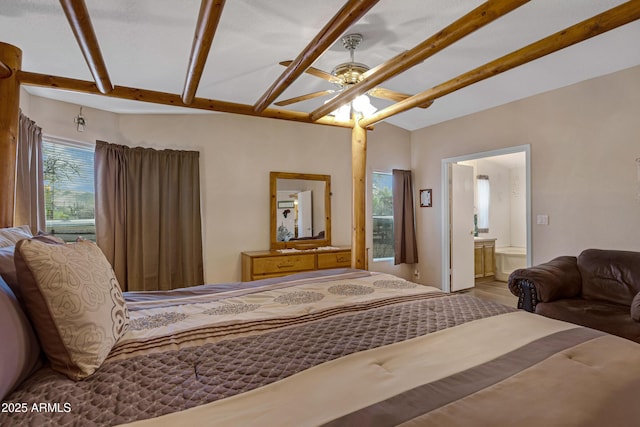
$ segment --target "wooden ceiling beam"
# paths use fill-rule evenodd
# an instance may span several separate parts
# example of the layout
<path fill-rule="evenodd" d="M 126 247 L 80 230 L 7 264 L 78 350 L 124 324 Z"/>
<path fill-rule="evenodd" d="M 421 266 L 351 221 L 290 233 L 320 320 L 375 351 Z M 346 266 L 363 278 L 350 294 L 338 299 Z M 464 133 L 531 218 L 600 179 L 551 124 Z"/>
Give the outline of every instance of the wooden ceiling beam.
<path fill-rule="evenodd" d="M 359 121 L 360 126 L 369 126 L 387 118 L 443 96 L 465 87 L 560 50 L 634 21 L 640 19 L 640 0 L 632 0 L 627 2 L 558 32 L 461 75 L 441 84 L 388 107 L 365 119 Z"/>
<path fill-rule="evenodd" d="M 320 57 L 328 48 L 332 46 L 347 29 L 369 11 L 379 0 L 348 0 L 338 13 L 331 19 L 280 76 L 271 86 L 259 99 L 254 106 L 254 111 L 259 112 L 265 110 L 270 104 Z"/>
<path fill-rule="evenodd" d="M 418 64 L 480 28 L 503 16 L 517 8 L 529 2 L 529 0 L 489 0 L 413 48 L 408 51 L 401 53 L 365 74 L 364 80 L 345 90 L 322 106 L 311 112 L 311 119 L 316 120 L 329 114 L 341 106 L 361 95 L 378 85 Z"/>
<path fill-rule="evenodd" d="M 87 7 L 83 0 L 60 0 L 60 3 L 78 43 L 93 77 L 100 92 L 105 94 L 111 92 L 113 89 L 107 68 L 104 62 L 96 34 L 93 28 Z"/>
<path fill-rule="evenodd" d="M 218 24 L 225 4 L 225 0 L 202 0 L 197 23 L 184 86 L 182 97 L 183 103 L 188 105 L 193 102 L 207 59 Z"/>
<path fill-rule="evenodd" d="M 18 71 L 17 78 L 21 84 L 73 91 L 122 99 L 188 108 L 269 118 L 308 123 L 319 123 L 325 125 L 348 128 L 352 128 L 354 124 L 353 120 L 342 122 L 329 118 L 322 121 L 312 121 L 307 113 L 270 108 L 259 113 L 255 112 L 252 105 L 241 104 L 196 97 L 190 105 L 183 105 L 181 95 L 121 86 L 115 86 L 112 91 L 106 94 L 101 93 L 94 82 L 63 77 L 47 75 L 24 71 Z"/>
<path fill-rule="evenodd" d="M 4 79 L 9 77 L 12 75 L 12 71 L 10 67 L 4 63 L 5 62 L 0 61 L 0 79 Z"/>
<path fill-rule="evenodd" d="M 60 0 L 61 5 L 83 54 L 97 86 L 101 93 L 106 94 L 113 90 L 113 86 L 110 80 L 106 66 L 93 28 L 89 14 L 84 0 Z"/>

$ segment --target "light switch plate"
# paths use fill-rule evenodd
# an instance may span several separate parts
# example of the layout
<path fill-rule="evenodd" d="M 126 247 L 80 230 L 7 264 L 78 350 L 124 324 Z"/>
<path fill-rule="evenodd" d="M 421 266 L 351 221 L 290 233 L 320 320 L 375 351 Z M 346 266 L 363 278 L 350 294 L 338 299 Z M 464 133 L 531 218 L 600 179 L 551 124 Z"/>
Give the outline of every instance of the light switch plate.
<path fill-rule="evenodd" d="M 537 215 L 537 224 L 540 225 L 548 225 L 549 221 L 549 219 L 548 215 L 544 214 L 539 214 L 541 215 Z"/>

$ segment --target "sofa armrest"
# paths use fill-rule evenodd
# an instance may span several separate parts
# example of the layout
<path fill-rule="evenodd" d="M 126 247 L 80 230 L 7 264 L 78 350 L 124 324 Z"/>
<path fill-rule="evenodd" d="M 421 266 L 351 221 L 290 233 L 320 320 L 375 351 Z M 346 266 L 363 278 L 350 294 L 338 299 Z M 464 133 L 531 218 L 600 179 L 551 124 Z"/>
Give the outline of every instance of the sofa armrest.
<path fill-rule="evenodd" d="M 534 312 L 537 302 L 548 302 L 560 299 L 578 297 L 581 293 L 581 277 L 577 265 L 577 258 L 572 256 L 561 256 L 541 265 L 516 270 L 509 275 L 508 284 L 510 291 L 519 298 L 518 308 Z"/>
<path fill-rule="evenodd" d="M 513 281 L 509 281 L 509 288 L 514 295 L 518 296 L 517 309 L 523 309 L 529 312 L 535 313 L 535 309 L 538 302 L 537 298 L 536 289 L 534 283 L 526 279 L 517 279 Z"/>

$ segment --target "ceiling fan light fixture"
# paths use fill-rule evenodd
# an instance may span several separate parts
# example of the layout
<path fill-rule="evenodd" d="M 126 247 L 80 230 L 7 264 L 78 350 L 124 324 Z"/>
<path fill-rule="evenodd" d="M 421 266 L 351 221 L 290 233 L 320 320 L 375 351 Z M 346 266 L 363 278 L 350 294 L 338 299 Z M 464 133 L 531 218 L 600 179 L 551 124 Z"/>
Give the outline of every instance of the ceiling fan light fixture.
<path fill-rule="evenodd" d="M 377 111 L 376 107 L 372 105 L 368 96 L 363 94 L 354 99 L 353 101 L 343 105 L 329 114 L 339 121 L 350 121 L 352 112 L 353 111 L 362 115 L 362 117 L 367 117 L 373 115 Z M 325 104 L 329 102 L 331 100 L 326 100 Z"/>
<path fill-rule="evenodd" d="M 329 114 L 332 116 L 338 121 L 349 121 L 351 117 L 351 103 L 348 103 L 341 106 Z M 331 100 L 328 100 L 324 102 L 325 104 Z"/>
<path fill-rule="evenodd" d="M 352 101 L 352 105 L 354 110 L 362 114 L 363 117 L 367 117 L 372 115 L 377 111 L 376 107 L 372 105 L 369 98 L 366 94 L 360 95 Z"/>
<path fill-rule="evenodd" d="M 340 64 L 333 69 L 331 74 L 337 78 L 339 86 L 343 86 L 352 85 L 360 82 L 364 78 L 363 74 L 371 68 L 365 64 L 353 62 L 348 62 Z"/>

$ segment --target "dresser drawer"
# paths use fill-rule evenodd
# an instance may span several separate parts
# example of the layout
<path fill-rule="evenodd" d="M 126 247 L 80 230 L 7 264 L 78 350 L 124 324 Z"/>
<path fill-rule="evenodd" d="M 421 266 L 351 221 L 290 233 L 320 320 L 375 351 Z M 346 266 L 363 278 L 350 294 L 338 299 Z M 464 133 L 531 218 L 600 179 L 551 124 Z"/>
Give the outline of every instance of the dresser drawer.
<path fill-rule="evenodd" d="M 351 249 L 348 247 L 341 247 L 330 251 L 318 251 L 316 250 L 287 252 L 283 253 L 275 250 L 256 251 L 242 252 L 242 280 L 247 281 L 282 276 L 299 272 L 310 271 L 320 269 L 341 268 L 350 267 L 351 263 Z"/>
<path fill-rule="evenodd" d="M 253 274 L 258 275 L 271 274 L 283 272 L 287 272 L 311 270 L 315 270 L 315 259 L 313 254 L 303 254 L 305 255 L 285 256 L 276 256 L 253 259 Z"/>
<path fill-rule="evenodd" d="M 318 269 L 338 268 L 343 267 L 350 267 L 351 263 L 351 251 L 339 251 L 341 252 L 321 253 L 317 253 L 318 263 Z"/>

